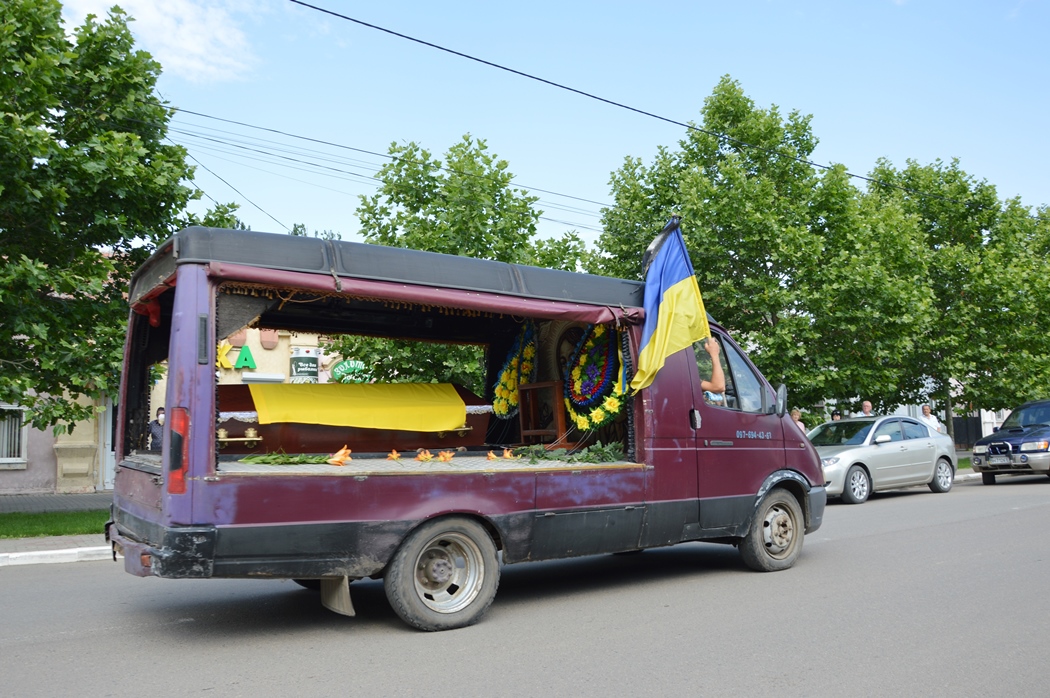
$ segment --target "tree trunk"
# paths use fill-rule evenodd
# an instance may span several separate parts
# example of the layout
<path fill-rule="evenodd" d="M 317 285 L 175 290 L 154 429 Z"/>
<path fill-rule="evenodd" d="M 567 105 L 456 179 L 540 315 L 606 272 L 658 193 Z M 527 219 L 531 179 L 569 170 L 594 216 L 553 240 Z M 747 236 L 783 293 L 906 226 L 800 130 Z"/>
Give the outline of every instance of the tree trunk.
<path fill-rule="evenodd" d="M 945 406 L 945 414 L 947 434 L 951 437 L 953 444 L 955 444 L 954 423 L 953 401 L 951 395 L 950 380 L 945 382 L 945 394 L 946 398 L 944 402 Z"/>

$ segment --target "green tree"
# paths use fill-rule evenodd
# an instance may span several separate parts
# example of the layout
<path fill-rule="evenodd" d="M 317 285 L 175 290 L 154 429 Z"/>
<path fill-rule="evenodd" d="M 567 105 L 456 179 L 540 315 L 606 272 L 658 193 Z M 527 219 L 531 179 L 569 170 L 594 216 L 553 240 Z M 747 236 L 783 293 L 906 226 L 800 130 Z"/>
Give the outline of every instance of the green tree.
<path fill-rule="evenodd" d="M 904 378 L 892 359 L 906 351 L 927 315 L 902 311 L 923 298 L 909 285 L 923 261 L 909 258 L 894 245 L 903 224 L 906 239 L 917 236 L 900 212 L 895 216 L 861 205 L 859 193 L 841 167 L 820 171 L 808 162 L 817 143 L 808 117 L 794 111 L 783 117 L 777 107 L 758 108 L 735 81 L 725 76 L 704 103 L 701 122 L 688 132 L 676 151 L 662 146 L 650 166 L 630 157 L 611 178 L 615 207 L 604 211 L 604 228 L 592 266 L 595 272 L 638 278 L 641 254 L 670 214 L 682 215 L 683 231 L 708 311 L 729 329 L 769 379 L 789 385 L 792 404 L 812 405 L 829 396 L 849 401 L 867 398 L 881 404 L 896 402 Z"/>
<path fill-rule="evenodd" d="M 370 243 L 533 265 L 538 262 L 557 268 L 575 269 L 584 248 L 578 237 L 570 233 L 559 240 L 534 242 L 539 211 L 532 208 L 538 198 L 512 186 L 513 176 L 506 161 L 491 155 L 485 142 L 467 135 L 449 149 L 442 161 L 415 143 L 392 144 L 388 152 L 392 159 L 376 176 L 382 182 L 375 196 L 362 198 L 358 210 L 363 238 Z M 367 363 L 373 376 L 384 381 L 433 381 L 461 383 L 475 392 L 485 392 L 484 347 L 467 345 L 435 345 L 427 343 L 360 337 L 335 338 L 329 349 Z"/>
<path fill-rule="evenodd" d="M 870 400 L 878 410 L 887 410 L 910 399 L 925 382 L 908 370 L 907 360 L 933 323 L 932 293 L 927 284 L 929 256 L 924 235 L 915 218 L 906 214 L 899 205 L 882 205 L 854 189 L 841 166 L 825 174 L 814 198 L 814 208 L 823 212 L 811 228 L 823 238 L 818 262 L 804 283 L 815 338 L 802 360 L 811 378 L 815 396 L 834 400 L 838 406 L 856 410 L 864 399 Z"/>
<path fill-rule="evenodd" d="M 1029 398 L 1044 396 L 1050 368 L 1050 335 L 1044 330 L 1050 317 L 1050 307 L 1045 300 L 1050 289 L 1050 263 L 1046 254 L 1048 225 L 1017 200 L 1001 203 L 993 186 L 964 172 L 956 159 L 947 164 L 939 160 L 927 166 L 909 160 L 901 171 L 881 160 L 871 176 L 886 185 L 872 185 L 871 196 L 901 207 L 915 218 L 925 234 L 930 262 L 925 283 L 931 291 L 935 316 L 931 332 L 904 358 L 911 374 L 924 380 L 913 395 L 918 401 L 934 397 L 950 411 L 958 404 L 989 409 L 1009 408 Z"/>
<path fill-rule="evenodd" d="M 342 239 L 341 234 L 335 231 L 329 230 L 320 231 L 314 230 L 313 237 L 325 240 L 338 240 Z M 302 223 L 294 223 L 289 234 L 293 236 L 310 237 L 306 225 Z"/>
<path fill-rule="evenodd" d="M 123 295 L 132 270 L 146 258 L 154 245 L 178 227 L 178 217 L 194 193 L 184 183 L 192 174 L 181 147 L 163 144 L 170 113 L 153 91 L 161 68 L 147 53 L 135 50 L 125 14 L 117 7 L 101 22 L 92 16 L 68 38 L 61 23 L 61 5 L 55 0 L 9 0 L 0 6 L 0 260 L 0 400 L 28 406 L 34 426 L 43 427 L 88 417 L 94 408 L 77 403 L 78 398 L 96 399 L 115 390 L 120 371 L 124 328 L 128 311 Z"/>
<path fill-rule="evenodd" d="M 220 204 L 216 202 L 215 206 L 207 211 L 202 218 L 192 214 L 186 214 L 184 221 L 179 224 L 183 227 L 190 226 L 196 226 L 240 230 L 250 230 L 249 226 L 236 215 L 239 205 L 235 203 Z"/>
<path fill-rule="evenodd" d="M 530 248 L 540 213 L 532 208 L 538 198 L 513 187 L 508 163 L 490 154 L 484 140 L 474 139 L 468 134 L 450 148 L 443 162 L 415 143 L 404 145 L 392 144 L 387 153 L 393 158 L 376 176 L 381 182 L 379 190 L 373 197 L 362 197 L 358 211 L 363 237 L 371 243 L 509 262 L 522 262 L 531 259 Z"/>

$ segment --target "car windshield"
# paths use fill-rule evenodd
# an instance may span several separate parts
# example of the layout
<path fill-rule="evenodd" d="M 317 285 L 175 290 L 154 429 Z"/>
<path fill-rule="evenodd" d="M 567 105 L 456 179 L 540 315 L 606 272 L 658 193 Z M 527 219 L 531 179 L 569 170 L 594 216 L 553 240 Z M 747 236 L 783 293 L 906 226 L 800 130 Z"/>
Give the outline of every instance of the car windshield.
<path fill-rule="evenodd" d="M 814 446 L 851 445 L 858 445 L 864 442 L 874 423 L 873 421 L 836 421 L 823 424 L 810 433 L 809 437 Z"/>
<path fill-rule="evenodd" d="M 1023 407 L 1012 412 L 1002 424 L 1001 429 L 1020 428 L 1028 427 L 1037 424 L 1046 425 L 1050 424 L 1050 404 L 1046 403 L 1041 403 Z"/>

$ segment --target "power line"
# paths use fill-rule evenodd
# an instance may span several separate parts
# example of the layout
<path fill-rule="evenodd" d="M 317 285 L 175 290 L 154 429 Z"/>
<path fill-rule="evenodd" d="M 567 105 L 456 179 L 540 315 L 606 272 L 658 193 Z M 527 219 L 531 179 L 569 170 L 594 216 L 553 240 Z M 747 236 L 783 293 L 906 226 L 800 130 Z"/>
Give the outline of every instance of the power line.
<path fill-rule="evenodd" d="M 369 177 L 337 168 L 272 152 L 249 146 L 230 140 L 225 140 L 183 129 L 171 128 L 172 131 L 193 138 L 264 155 L 268 157 L 293 162 L 334 173 L 338 173 L 376 182 L 380 181 L 374 177 Z M 322 144 L 375 155 L 389 159 L 408 162 L 409 159 L 388 155 L 353 147 L 289 133 L 273 129 L 235 121 L 179 108 L 173 107 L 177 111 L 184 112 L 197 116 L 233 123 L 235 125 L 262 130 L 293 138 L 297 138 Z M 537 201 L 546 209 L 552 209 L 572 214 L 588 216 L 594 218 L 600 217 L 600 213 L 585 210 L 578 207 L 562 206 L 552 202 L 541 199 Z M 541 213 L 537 219 L 592 232 L 601 233 L 603 229 L 579 222 L 572 222 L 545 216 Z M 582 198 L 541 189 L 522 184 L 517 185 L 530 191 L 548 193 L 552 195 L 587 202 L 591 201 Z M 248 159 L 264 162 L 271 162 L 277 165 L 314 173 L 314 170 L 301 167 L 296 167 L 286 164 L 240 154 L 239 156 Z M 447 172 L 471 176 L 478 176 L 471 173 L 460 172 L 452 168 L 442 167 L 441 169 Z M 211 152 L 222 152 L 229 155 L 234 155 L 234 153 L 213 148 Z M 299 181 L 312 186 L 322 186 L 288 177 L 294 181 Z M 303 149 L 303 152 L 322 154 L 318 151 Z M 206 150 L 210 149 L 197 144 L 195 147 Z M 598 205 L 605 206 L 599 202 L 591 202 Z M 332 176 L 326 172 L 321 174 Z M 284 152 L 298 152 L 293 150 Z M 231 135 L 240 135 L 226 132 Z M 282 150 L 276 147 L 275 151 Z M 267 141 L 261 141 L 265 143 L 272 143 Z M 337 159 L 331 161 L 340 162 Z M 350 165 L 359 167 L 359 165 Z"/>
<path fill-rule="evenodd" d="M 203 168 L 211 174 L 229 187 L 251 205 L 270 218 L 287 231 L 291 232 L 290 228 L 282 223 L 272 215 L 246 196 L 235 187 L 202 163 L 194 156 L 187 152 L 187 155 Z"/>
<path fill-rule="evenodd" d="M 336 148 L 367 154 L 392 160 L 407 161 L 407 159 L 386 154 L 305 136 L 235 120 L 210 115 L 178 107 L 169 107 L 176 111 L 222 122 L 272 133 L 287 137 L 316 143 Z M 515 185 L 529 191 L 539 192 L 609 208 L 610 204 L 540 188 L 514 181 Z M 470 174 L 461 172 L 445 167 L 440 167 L 444 171 L 459 174 Z"/>
<path fill-rule="evenodd" d="M 425 46 L 557 88 L 645 116 L 711 136 L 721 140 L 733 142 L 742 148 L 748 148 L 787 158 L 823 170 L 832 170 L 835 166 L 822 164 L 795 155 L 748 143 L 727 134 L 712 131 L 592 94 L 585 91 L 483 59 L 427 41 L 298 0 L 289 0 L 294 4 Z M 912 189 L 900 185 L 845 171 L 847 176 L 922 197 L 936 199 L 966 206 L 966 202 L 961 201 L 937 194 L 933 194 Z M 1036 214 L 1032 217 L 1038 220 L 1044 220 Z"/>

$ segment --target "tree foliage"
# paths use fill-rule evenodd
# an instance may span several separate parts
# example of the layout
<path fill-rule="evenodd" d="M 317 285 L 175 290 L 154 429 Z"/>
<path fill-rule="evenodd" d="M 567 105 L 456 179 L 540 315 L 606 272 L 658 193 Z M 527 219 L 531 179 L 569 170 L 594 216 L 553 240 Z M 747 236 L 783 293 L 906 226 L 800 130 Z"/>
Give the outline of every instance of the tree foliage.
<path fill-rule="evenodd" d="M 467 135 L 449 149 L 442 161 L 415 143 L 392 144 L 388 152 L 392 159 L 377 175 L 382 185 L 373 197 L 362 197 L 358 212 L 363 237 L 371 243 L 516 263 L 535 263 L 539 259 L 551 266 L 574 269 L 584 244 L 572 233 L 559 240 L 534 243 L 539 212 L 532 207 L 538 199 L 512 186 L 513 177 L 506 162 L 489 153 L 486 142 Z M 366 361 L 372 375 L 383 381 L 434 381 L 459 383 L 477 392 L 484 392 L 484 348 L 475 346 L 451 345 L 362 337 L 336 337 L 330 348 L 344 356 Z"/>
<path fill-rule="evenodd" d="M 116 7 L 103 22 L 91 16 L 68 39 L 61 23 L 61 6 L 56 0 L 10 0 L 0 5 L 0 260 L 0 400 L 28 406 L 34 426 L 41 427 L 88 417 L 93 409 L 75 401 L 80 398 L 96 399 L 116 389 L 128 310 L 123 294 L 132 271 L 148 256 L 152 245 L 170 235 L 193 192 L 184 183 L 191 175 L 183 148 L 163 143 L 170 113 L 153 92 L 161 68 L 147 53 L 135 50 L 125 14 Z"/>
<path fill-rule="evenodd" d="M 450 148 L 442 162 L 414 142 L 404 145 L 392 144 L 388 151 L 392 159 L 376 176 L 382 183 L 374 197 L 363 197 L 358 210 L 362 233 L 367 241 L 378 244 L 510 262 L 522 262 L 531 258 L 529 251 L 539 215 L 533 208 L 537 198 L 513 186 L 507 162 L 490 154 L 484 140 L 472 138 L 469 134 Z"/>
<path fill-rule="evenodd" d="M 1016 200 L 1001 203 L 993 186 L 964 172 L 956 160 L 923 165 L 910 161 L 900 170 L 881 160 L 871 175 L 882 184 L 872 186 L 871 197 L 908 212 L 924 234 L 925 248 L 914 246 L 909 251 L 929 257 L 928 271 L 922 282 L 930 292 L 934 317 L 931 329 L 901 360 L 909 374 L 926 380 L 914 388 L 911 396 L 919 401 L 935 395 L 943 403 L 959 403 L 991 409 L 1008 408 L 1033 397 L 1045 397 L 1050 371 L 1050 335 L 1044 330 L 1049 319 L 1050 261 L 1046 254 L 1048 224 Z"/>
<path fill-rule="evenodd" d="M 726 76 L 705 102 L 701 124 L 694 124 L 676 150 L 661 148 L 650 166 L 630 157 L 611 179 L 615 206 L 606 211 L 594 271 L 637 278 L 642 252 L 670 214 L 682 215 L 684 234 L 708 311 L 733 333 L 770 381 L 788 383 L 794 404 L 812 405 L 829 396 L 848 402 L 868 398 L 878 403 L 893 404 L 905 380 L 895 358 L 905 353 L 927 319 L 923 294 L 910 283 L 922 275 L 923 256 L 910 256 L 907 245 L 920 234 L 903 213 L 866 207 L 841 167 L 820 171 L 808 161 L 817 143 L 808 118 L 795 111 L 783 117 L 776 106 L 760 109 L 744 94 L 739 84 Z"/>

